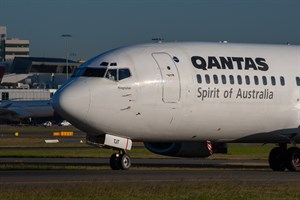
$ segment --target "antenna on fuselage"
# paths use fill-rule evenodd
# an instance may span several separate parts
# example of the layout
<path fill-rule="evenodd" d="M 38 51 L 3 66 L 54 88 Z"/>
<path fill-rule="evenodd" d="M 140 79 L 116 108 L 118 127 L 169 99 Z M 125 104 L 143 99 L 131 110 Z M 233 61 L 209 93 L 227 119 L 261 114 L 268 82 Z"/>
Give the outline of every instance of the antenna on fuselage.
<path fill-rule="evenodd" d="M 229 42 L 225 40 L 223 41 L 219 41 L 219 43 L 227 44 Z"/>
<path fill-rule="evenodd" d="M 158 43 L 162 43 L 164 40 L 164 38 L 160 37 L 156 38 L 152 38 L 152 41 L 154 41 Z"/>

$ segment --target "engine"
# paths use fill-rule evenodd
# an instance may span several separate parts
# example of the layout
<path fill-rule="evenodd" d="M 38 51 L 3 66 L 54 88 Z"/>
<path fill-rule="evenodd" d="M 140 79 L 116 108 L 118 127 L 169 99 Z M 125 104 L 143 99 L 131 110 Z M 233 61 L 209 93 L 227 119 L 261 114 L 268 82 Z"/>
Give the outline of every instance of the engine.
<path fill-rule="evenodd" d="M 163 155 L 177 157 L 207 157 L 220 150 L 224 153 L 228 153 L 227 152 L 226 144 L 222 144 L 218 143 L 214 144 L 208 141 L 205 141 L 201 142 L 187 142 L 165 143 L 149 142 L 145 142 L 144 144 L 147 149 L 153 153 Z"/>

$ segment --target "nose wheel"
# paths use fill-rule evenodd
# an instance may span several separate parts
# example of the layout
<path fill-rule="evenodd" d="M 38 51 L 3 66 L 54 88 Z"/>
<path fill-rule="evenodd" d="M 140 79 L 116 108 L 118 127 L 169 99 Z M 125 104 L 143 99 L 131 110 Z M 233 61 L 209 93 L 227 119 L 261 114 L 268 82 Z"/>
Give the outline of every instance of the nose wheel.
<path fill-rule="evenodd" d="M 110 165 L 113 170 L 128 170 L 131 166 L 131 160 L 128 154 L 127 155 L 124 151 L 120 151 L 120 153 L 116 153 L 111 156 L 110 159 Z"/>

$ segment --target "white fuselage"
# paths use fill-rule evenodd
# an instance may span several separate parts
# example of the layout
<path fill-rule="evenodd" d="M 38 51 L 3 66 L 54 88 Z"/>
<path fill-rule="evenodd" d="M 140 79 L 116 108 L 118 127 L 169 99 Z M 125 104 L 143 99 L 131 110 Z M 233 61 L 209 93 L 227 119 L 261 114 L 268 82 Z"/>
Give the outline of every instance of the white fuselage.
<path fill-rule="evenodd" d="M 53 100 L 54 109 L 74 125 L 91 135 L 109 134 L 142 141 L 195 141 L 206 140 L 228 142 L 236 141 L 251 142 L 276 142 L 282 140 L 299 140 L 298 129 L 300 122 L 300 87 L 296 83 L 296 78 L 300 76 L 300 50 L 299 46 L 230 44 L 208 43 L 175 43 L 149 44 L 126 47 L 110 51 L 100 55 L 82 65 L 81 68 L 130 69 L 131 76 L 120 80 L 113 80 L 109 79 L 106 71 L 106 77 L 77 76 L 72 78 L 55 93 Z M 234 83 L 230 83 L 230 77 L 234 79 Z M 104 65 L 100 63 L 109 63 Z"/>

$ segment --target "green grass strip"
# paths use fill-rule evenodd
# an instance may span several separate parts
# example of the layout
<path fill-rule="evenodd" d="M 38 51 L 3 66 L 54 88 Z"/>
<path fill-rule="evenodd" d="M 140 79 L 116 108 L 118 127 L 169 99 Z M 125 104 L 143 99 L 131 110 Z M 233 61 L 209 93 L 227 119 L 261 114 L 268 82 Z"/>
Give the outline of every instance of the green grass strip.
<path fill-rule="evenodd" d="M 126 182 L 126 184 L 119 182 L 99 182 L 87 181 L 89 182 L 73 183 L 53 183 L 32 185 L 26 185 L 26 183 L 17 185 L 10 185 L 0 184 L 0 199 L 10 199 L 17 200 L 21 199 L 32 200 L 52 200 L 56 199 L 67 200 L 124 200 L 138 200 L 142 199 L 161 200 L 170 200 L 179 199 L 188 200 L 192 199 L 207 200 L 248 200 L 252 199 L 275 200 L 296 200 L 300 199 L 300 184 L 258 184 L 230 182 L 204 182 L 200 181 L 192 182 L 144 182 Z"/>

